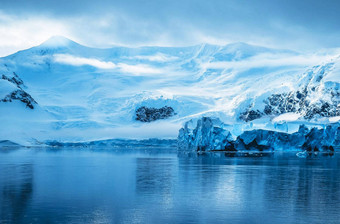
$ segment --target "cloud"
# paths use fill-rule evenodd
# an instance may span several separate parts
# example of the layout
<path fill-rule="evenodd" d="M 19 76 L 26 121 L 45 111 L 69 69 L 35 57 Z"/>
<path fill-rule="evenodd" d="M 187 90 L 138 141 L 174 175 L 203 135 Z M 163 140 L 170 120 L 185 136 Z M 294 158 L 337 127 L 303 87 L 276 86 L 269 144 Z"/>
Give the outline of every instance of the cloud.
<path fill-rule="evenodd" d="M 297 0 L 276 1 L 270 0 L 247 1 L 223 0 L 208 1 L 204 0 L 151 0 L 147 1 L 125 0 L 117 0 L 113 2 L 109 0 L 94 1 L 90 0 L 58 0 L 32 0 L 28 1 L 10 0 L 1 0 L 0 25 L 0 55 L 36 45 L 54 35 L 63 35 L 83 44 L 96 47 L 106 47 L 114 45 L 135 46 L 148 46 L 152 45 L 169 46 L 189 46 L 206 42 L 214 44 L 226 44 L 232 42 L 246 42 L 251 44 L 292 49 L 297 49 L 305 51 L 340 46 L 340 22 L 340 2 L 332 0 Z"/>
<path fill-rule="evenodd" d="M 9 15 L 4 13 L 0 11 L 0 56 L 5 56 L 14 52 L 38 45 L 45 41 L 49 38 L 54 35 L 59 35 L 72 36 L 67 26 L 59 21 L 55 19 L 32 15 L 27 18 L 23 18 L 19 16 Z"/>
<path fill-rule="evenodd" d="M 116 68 L 116 65 L 114 63 L 110 62 L 101 61 L 97 59 L 89 58 L 78 57 L 66 54 L 55 54 L 54 57 L 55 62 L 72 65 L 75 66 L 81 66 L 88 65 L 101 69 L 112 69 Z"/>
<path fill-rule="evenodd" d="M 331 60 L 335 56 L 331 54 L 326 54 L 318 55 L 320 54 L 302 55 L 275 54 L 261 54 L 252 57 L 248 59 L 240 61 L 229 61 L 211 62 L 202 64 L 202 68 L 209 69 L 245 69 L 267 67 L 293 66 L 311 66 L 325 62 Z"/>
<path fill-rule="evenodd" d="M 103 61 L 93 58 L 89 58 L 79 57 L 67 54 L 55 54 L 54 57 L 54 61 L 58 63 L 66 64 L 74 66 L 82 66 L 87 65 L 92 66 L 99 69 L 106 69 L 110 70 L 113 69 L 117 69 L 124 73 L 126 73 L 136 75 L 155 74 L 159 74 L 163 73 L 163 71 L 159 69 L 143 64 L 131 65 L 123 63 L 120 63 L 116 64 L 112 62 L 108 61 Z"/>

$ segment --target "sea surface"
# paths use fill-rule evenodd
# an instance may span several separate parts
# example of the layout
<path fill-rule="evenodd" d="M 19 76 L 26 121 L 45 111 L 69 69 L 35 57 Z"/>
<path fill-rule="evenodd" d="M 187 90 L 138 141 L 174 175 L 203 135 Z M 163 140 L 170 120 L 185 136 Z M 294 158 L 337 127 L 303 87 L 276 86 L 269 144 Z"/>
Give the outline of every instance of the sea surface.
<path fill-rule="evenodd" d="M 277 153 L 259 157 L 227 157 L 220 153 L 197 155 L 177 154 L 176 149 L 152 148 L 127 149 L 113 148 L 99 148 L 95 149 L 83 148 L 2 148 L 0 152 L 0 223 L 163 223 L 245 223 L 274 224 L 287 223 L 340 223 L 340 156 L 336 153 L 332 156 L 313 156 L 299 159 L 294 153 Z"/>

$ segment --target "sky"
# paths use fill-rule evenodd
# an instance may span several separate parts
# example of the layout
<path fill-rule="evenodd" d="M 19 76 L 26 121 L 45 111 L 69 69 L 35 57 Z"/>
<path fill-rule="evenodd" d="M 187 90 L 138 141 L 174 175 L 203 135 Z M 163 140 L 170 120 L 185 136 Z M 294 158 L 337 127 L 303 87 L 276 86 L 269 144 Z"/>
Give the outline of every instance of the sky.
<path fill-rule="evenodd" d="M 301 51 L 315 51 L 327 48 L 340 48 L 340 1 L 336 0 L 181 0 L 60 0 L 0 0 L 0 56 L 4 56 L 39 44 L 55 35 L 61 35 L 88 46 L 105 48 L 116 45 L 129 46 L 187 46 L 204 43 L 217 44 L 222 45 L 234 42 L 240 42 L 277 48 L 283 48 Z"/>

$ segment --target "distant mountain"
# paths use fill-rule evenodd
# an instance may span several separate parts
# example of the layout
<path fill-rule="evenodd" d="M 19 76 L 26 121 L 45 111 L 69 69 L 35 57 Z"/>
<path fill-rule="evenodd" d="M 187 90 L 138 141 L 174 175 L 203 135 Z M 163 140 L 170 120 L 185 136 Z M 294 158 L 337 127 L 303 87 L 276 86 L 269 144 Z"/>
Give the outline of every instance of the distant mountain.
<path fill-rule="evenodd" d="M 339 56 L 330 57 L 323 55 L 310 56 L 287 50 L 273 49 L 241 43 L 237 43 L 221 46 L 207 44 L 185 47 L 141 47 L 137 48 L 117 47 L 106 49 L 89 48 L 63 37 L 53 37 L 40 45 L 24 50 L 0 59 L 0 112 L 1 116 L 0 139 L 26 144 L 37 144 L 41 141 L 49 140 L 68 141 L 87 141 L 118 138 L 143 139 L 148 138 L 175 138 L 179 129 L 185 121 L 202 116 L 217 116 L 225 123 L 249 128 L 258 126 L 272 128 L 278 120 L 282 123 L 283 115 L 293 113 L 296 120 L 303 122 L 327 122 L 336 120 L 339 115 Z"/>

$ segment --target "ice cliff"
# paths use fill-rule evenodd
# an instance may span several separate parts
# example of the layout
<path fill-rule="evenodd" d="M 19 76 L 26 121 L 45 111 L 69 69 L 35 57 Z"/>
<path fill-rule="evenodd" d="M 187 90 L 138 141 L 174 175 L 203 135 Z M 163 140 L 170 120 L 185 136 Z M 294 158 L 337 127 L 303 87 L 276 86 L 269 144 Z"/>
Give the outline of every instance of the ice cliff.
<path fill-rule="evenodd" d="M 184 127 L 180 129 L 178 137 L 178 146 L 179 150 L 196 151 L 212 151 L 216 150 L 233 151 L 255 150 L 260 151 L 289 150 L 325 151 L 334 151 L 335 148 L 340 146 L 340 123 L 329 124 L 320 129 L 316 128 L 309 129 L 304 125 L 300 125 L 299 130 L 291 134 L 283 132 L 268 130 L 256 129 L 244 132 L 238 136 L 233 138 L 226 125 L 217 118 L 204 117 L 195 121 L 191 120 L 185 123 Z"/>

